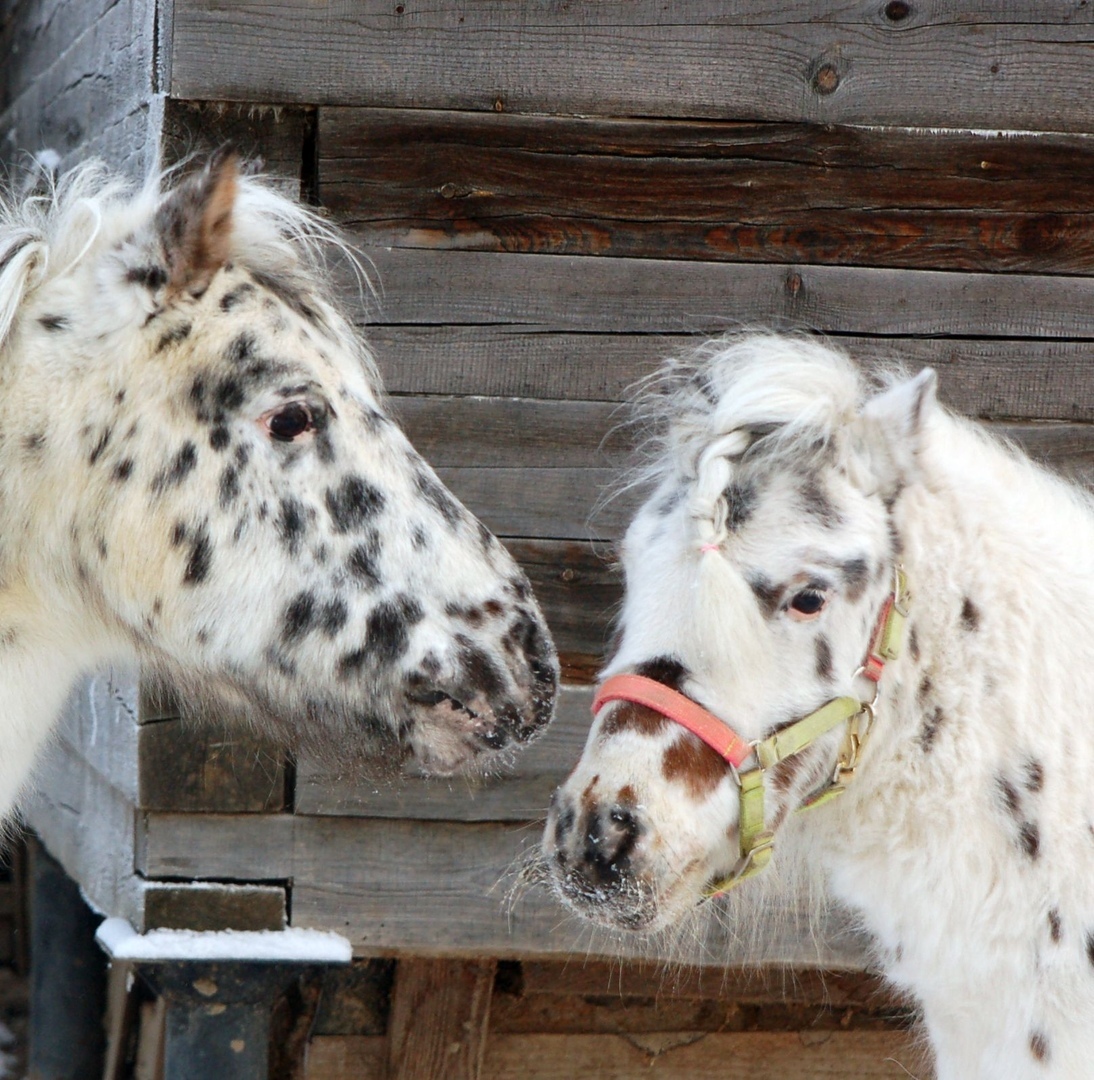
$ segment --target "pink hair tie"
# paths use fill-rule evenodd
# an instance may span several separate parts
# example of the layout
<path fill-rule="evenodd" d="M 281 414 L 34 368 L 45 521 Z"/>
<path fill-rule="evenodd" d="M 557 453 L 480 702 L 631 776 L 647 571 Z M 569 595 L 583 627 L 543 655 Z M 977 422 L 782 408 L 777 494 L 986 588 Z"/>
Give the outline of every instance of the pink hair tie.
<path fill-rule="evenodd" d="M 720 550 L 720 545 L 715 542 L 708 542 L 701 545 L 700 549 L 701 553 L 715 552 Z"/>

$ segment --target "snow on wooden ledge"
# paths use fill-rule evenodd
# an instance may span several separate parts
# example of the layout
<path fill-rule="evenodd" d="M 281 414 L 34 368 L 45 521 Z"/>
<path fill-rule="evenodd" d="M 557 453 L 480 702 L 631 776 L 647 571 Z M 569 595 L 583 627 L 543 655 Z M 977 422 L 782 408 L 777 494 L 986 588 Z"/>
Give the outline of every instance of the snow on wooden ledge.
<path fill-rule="evenodd" d="M 139 935 L 124 918 L 107 918 L 96 931 L 96 940 L 113 960 L 148 961 L 166 960 L 209 961 L 267 961 L 313 963 L 348 963 L 353 956 L 350 941 L 337 933 L 301 928 L 292 928 L 276 931 L 200 931 L 160 929 Z"/>

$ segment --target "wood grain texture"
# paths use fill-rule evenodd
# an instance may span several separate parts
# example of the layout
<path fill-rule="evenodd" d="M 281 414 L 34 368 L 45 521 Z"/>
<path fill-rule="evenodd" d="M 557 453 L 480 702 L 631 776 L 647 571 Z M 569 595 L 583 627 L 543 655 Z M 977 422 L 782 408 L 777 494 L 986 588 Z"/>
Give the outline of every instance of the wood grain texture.
<path fill-rule="evenodd" d="M 367 248 L 382 295 L 359 308 L 365 323 L 443 327 L 487 326 L 530 333 L 633 334 L 717 334 L 742 325 L 816 330 L 843 335 L 1056 339 L 1094 339 L 1094 278 L 925 271 L 794 264 L 739 264 L 646 259 Z"/>
<path fill-rule="evenodd" d="M 315 8 L 269 0 L 176 0 L 174 13 L 170 94 L 180 97 L 622 116 L 674 116 L 949 127 L 1091 130 L 1094 105 L 1082 89 L 1091 82 L 1090 11 L 1063 2 L 982 4 L 970 13 L 951 2 L 915 4 L 904 18 L 886 18 L 884 6 L 842 2 L 785 7 L 768 2 L 736 6 L 616 1 L 530 8 L 516 0 L 477 0 L 457 6 L 334 2 Z"/>
<path fill-rule="evenodd" d="M 479 1080 L 487 1036 L 496 961 L 487 958 L 471 961 L 404 958 L 396 966 L 388 1024 L 388 1080 L 425 1080 L 432 1077 L 443 1077 L 447 1080 Z"/>
<path fill-rule="evenodd" d="M 291 198 L 300 199 L 305 170 L 304 149 L 307 141 L 314 138 L 314 110 L 288 106 L 245 106 L 228 102 L 188 102 L 169 99 L 165 102 L 161 137 L 162 155 L 167 165 L 196 154 L 202 157 L 226 145 L 232 146 L 249 165 L 278 180 L 278 188 Z"/>
<path fill-rule="evenodd" d="M 69 0 L 64 3 L 28 4 L 16 10 L 10 27 L 12 51 L 4 63 L 7 103 L 0 115 L 0 160 L 15 164 L 22 151 L 36 152 L 49 147 L 60 155 L 63 167 L 71 166 L 92 151 L 105 155 L 112 165 L 140 178 L 155 156 L 153 143 L 159 114 L 153 103 L 153 28 L 155 5 L 145 0 L 125 0 L 111 4 L 96 0 L 88 6 Z"/>
<path fill-rule="evenodd" d="M 874 130 L 809 125 L 600 120 L 446 112 L 324 108 L 319 119 L 319 200 L 369 244 L 419 248 L 757 262 L 788 262 L 962 270 L 1091 273 L 1094 261 L 1094 140 L 1084 136 L 1018 135 L 1004 139 L 968 133 Z"/>
<path fill-rule="evenodd" d="M 437 821 L 292 815 L 146 814 L 140 823 L 135 864 L 144 877 L 292 883 L 292 924 L 332 930 L 347 935 L 359 956 L 416 955 L 462 958 L 481 956 L 536 958 L 572 955 L 643 957 L 696 965 L 767 963 L 856 969 L 867 964 L 867 946 L 844 914 L 833 909 L 812 929 L 803 897 L 780 896 L 764 906 L 751 943 L 725 927 L 708 922 L 697 936 L 675 943 L 618 937 L 567 915 L 546 889 L 526 887 L 511 895 L 519 868 L 541 840 L 539 824 Z"/>
<path fill-rule="evenodd" d="M 144 909 L 145 929 L 159 928 L 204 931 L 239 930 L 243 931 L 282 930 L 287 922 L 286 889 L 280 886 L 247 884 L 171 883 L 148 882 L 144 890 Z"/>
<path fill-rule="evenodd" d="M 579 1035 L 492 1035 L 487 1044 L 480 1080 L 570 1080 L 582 1076 L 603 1080 L 635 1080 L 636 1076 L 664 1080 L 807 1080 L 900 1080 L 910 1075 L 930 1078 L 914 1038 L 899 1031 L 864 1031 L 765 1033 L 711 1033 L 679 1031 L 628 1036 L 602 1033 Z M 377 1036 L 325 1036 L 311 1040 L 305 1080 L 380 1080 L 384 1040 Z"/>

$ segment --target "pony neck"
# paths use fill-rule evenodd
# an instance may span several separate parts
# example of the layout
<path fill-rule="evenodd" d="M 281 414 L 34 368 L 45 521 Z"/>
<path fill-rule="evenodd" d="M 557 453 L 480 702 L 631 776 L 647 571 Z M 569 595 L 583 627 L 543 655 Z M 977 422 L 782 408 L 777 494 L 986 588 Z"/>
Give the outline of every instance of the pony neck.
<path fill-rule="evenodd" d="M 53 730 L 68 695 L 78 677 L 107 659 L 115 652 L 97 644 L 94 626 L 70 612 L 67 617 L 42 617 L 46 606 L 23 585 L 0 585 L 0 737 L 0 822 L 7 816 L 30 775 L 36 755 Z"/>

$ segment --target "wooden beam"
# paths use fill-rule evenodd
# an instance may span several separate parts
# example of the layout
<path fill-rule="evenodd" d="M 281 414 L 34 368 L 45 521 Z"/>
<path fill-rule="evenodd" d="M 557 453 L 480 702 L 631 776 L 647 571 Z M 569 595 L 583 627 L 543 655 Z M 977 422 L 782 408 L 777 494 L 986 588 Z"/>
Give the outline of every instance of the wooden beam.
<path fill-rule="evenodd" d="M 1094 267 L 1094 139 L 1084 136 L 1018 134 L 1005 139 L 973 133 L 850 128 L 799 124 L 751 124 L 499 115 L 419 110 L 323 108 L 319 118 L 319 195 L 321 202 L 371 245 L 506 252 L 754 262 L 790 262 L 931 269 L 1089 274 Z"/>
<path fill-rule="evenodd" d="M 821 1077 L 854 1077 L 858 1080 L 905 1080 L 909 1076 L 928 1076 L 923 1048 L 914 1034 L 891 1030 L 881 1031 L 700 1033 L 675 1031 L 628 1035 L 608 1033 L 563 1035 L 533 1034 L 495 1034 L 488 1041 L 480 1080 L 570 1080 L 582 1076 L 605 1080 L 634 1080 L 635 1076 L 657 1080 L 706 1080 L 715 1076 L 722 1080 L 816 1080 Z M 305 1080 L 380 1080 L 383 1074 L 379 1069 L 384 1039 L 373 1036 L 329 1036 L 312 1039 Z"/>
<path fill-rule="evenodd" d="M 583 115 L 701 117 L 992 129 L 1091 130 L 1092 124 L 1090 11 L 1060 0 L 1036 4 L 1023 0 L 978 5 L 974 11 L 925 5 L 771 4 L 726 5 L 624 0 L 534 7 L 517 0 L 471 0 L 458 6 L 380 3 L 376 0 L 311 7 L 260 0 L 175 0 L 169 93 L 176 97 Z"/>
<path fill-rule="evenodd" d="M 397 963 L 388 1023 L 388 1080 L 431 1080 L 441 1076 L 447 1080 L 479 1080 L 487 1036 L 496 962 L 491 959 L 464 961 L 405 958 Z"/>
<path fill-rule="evenodd" d="M 777 263 L 744 264 L 646 259 L 374 248 L 367 248 L 383 296 L 359 308 L 364 321 L 386 325 L 489 327 L 535 333 L 628 334 L 716 334 L 740 325 L 809 328 L 832 334 L 894 337 L 923 336 L 1094 340 L 1094 278 L 888 269 Z"/>

